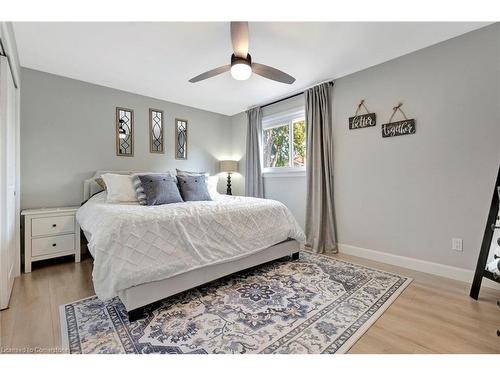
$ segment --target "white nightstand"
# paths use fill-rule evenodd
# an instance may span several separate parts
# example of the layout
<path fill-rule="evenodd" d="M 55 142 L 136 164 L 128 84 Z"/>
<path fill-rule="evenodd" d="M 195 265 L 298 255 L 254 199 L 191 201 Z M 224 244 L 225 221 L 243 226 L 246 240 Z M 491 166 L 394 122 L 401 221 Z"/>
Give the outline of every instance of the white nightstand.
<path fill-rule="evenodd" d="M 75 216 L 76 212 L 79 207 L 64 207 L 60 208 L 47 208 L 23 210 L 21 214 L 24 218 L 24 227 L 25 271 L 27 273 L 31 272 L 31 262 L 69 255 L 75 255 L 75 262 L 80 262 L 81 253 L 80 250 L 80 227 L 77 222 Z"/>

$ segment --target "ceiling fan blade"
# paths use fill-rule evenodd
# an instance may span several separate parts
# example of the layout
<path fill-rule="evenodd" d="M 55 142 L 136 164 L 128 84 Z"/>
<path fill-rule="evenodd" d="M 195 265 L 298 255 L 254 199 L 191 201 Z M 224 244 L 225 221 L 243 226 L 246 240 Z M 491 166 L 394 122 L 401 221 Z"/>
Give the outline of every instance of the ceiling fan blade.
<path fill-rule="evenodd" d="M 235 56 L 242 58 L 246 58 L 248 53 L 249 45 L 249 39 L 248 22 L 231 22 L 230 28 L 231 34 L 231 38 L 233 49 Z"/>
<path fill-rule="evenodd" d="M 293 84 L 295 82 L 295 78 L 291 76 L 284 72 L 272 67 L 262 64 L 256 63 L 252 63 L 252 69 L 253 73 L 257 74 L 266 78 L 283 83 L 289 84 Z"/>
<path fill-rule="evenodd" d="M 210 70 L 190 79 L 189 82 L 193 83 L 201 81 L 215 76 L 221 74 L 230 70 L 231 66 L 232 65 L 225 65 L 220 67 Z"/>

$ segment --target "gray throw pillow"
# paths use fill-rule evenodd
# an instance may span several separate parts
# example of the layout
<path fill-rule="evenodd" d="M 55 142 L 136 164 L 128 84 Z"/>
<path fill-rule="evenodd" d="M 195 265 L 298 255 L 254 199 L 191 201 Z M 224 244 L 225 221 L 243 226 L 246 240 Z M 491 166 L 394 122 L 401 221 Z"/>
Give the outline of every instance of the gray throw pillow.
<path fill-rule="evenodd" d="M 132 182 L 133 186 L 136 191 L 136 196 L 138 200 L 140 205 L 145 205 L 147 204 L 146 199 L 146 195 L 143 189 L 139 176 L 146 175 L 167 175 L 172 177 L 175 178 L 175 177 L 171 172 L 167 171 L 168 172 L 137 172 L 132 174 Z"/>
<path fill-rule="evenodd" d="M 180 191 L 184 201 L 210 201 L 212 200 L 208 191 L 207 185 L 205 180 L 205 176 L 201 175 L 199 176 L 177 176 L 178 183 Z"/>
<path fill-rule="evenodd" d="M 183 201 L 179 192 L 176 178 L 168 174 L 148 174 L 143 175 L 138 175 L 145 197 L 146 205 L 150 206 L 181 202 Z"/>

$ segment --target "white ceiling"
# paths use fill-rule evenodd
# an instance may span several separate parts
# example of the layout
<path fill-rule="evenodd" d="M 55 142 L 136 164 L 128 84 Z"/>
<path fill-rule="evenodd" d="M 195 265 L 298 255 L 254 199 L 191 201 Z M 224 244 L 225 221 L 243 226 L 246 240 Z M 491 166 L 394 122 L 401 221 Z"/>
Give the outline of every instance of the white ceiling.
<path fill-rule="evenodd" d="M 250 52 L 253 60 L 283 70 L 297 79 L 293 86 L 277 83 L 255 75 L 247 81 L 235 81 L 228 73 L 194 84 L 187 82 L 191 78 L 207 70 L 230 63 L 231 47 L 228 22 L 211 23 L 203 22 L 174 22 L 156 23 L 150 22 L 60 23 L 38 22 L 16 22 L 14 25 L 21 65 L 30 68 L 228 115 L 236 114 L 250 107 L 296 92 L 317 82 L 346 75 L 487 25 L 487 23 L 382 23 L 378 22 L 342 23 L 310 23 L 250 22 Z"/>

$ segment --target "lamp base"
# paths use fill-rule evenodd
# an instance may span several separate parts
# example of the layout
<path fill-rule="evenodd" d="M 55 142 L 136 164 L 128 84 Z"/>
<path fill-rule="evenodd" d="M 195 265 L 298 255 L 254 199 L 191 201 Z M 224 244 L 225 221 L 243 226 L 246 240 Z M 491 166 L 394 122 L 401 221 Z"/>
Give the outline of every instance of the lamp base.
<path fill-rule="evenodd" d="M 231 184 L 231 173 L 228 173 L 227 182 L 227 187 L 226 194 L 228 195 L 232 195 Z"/>

